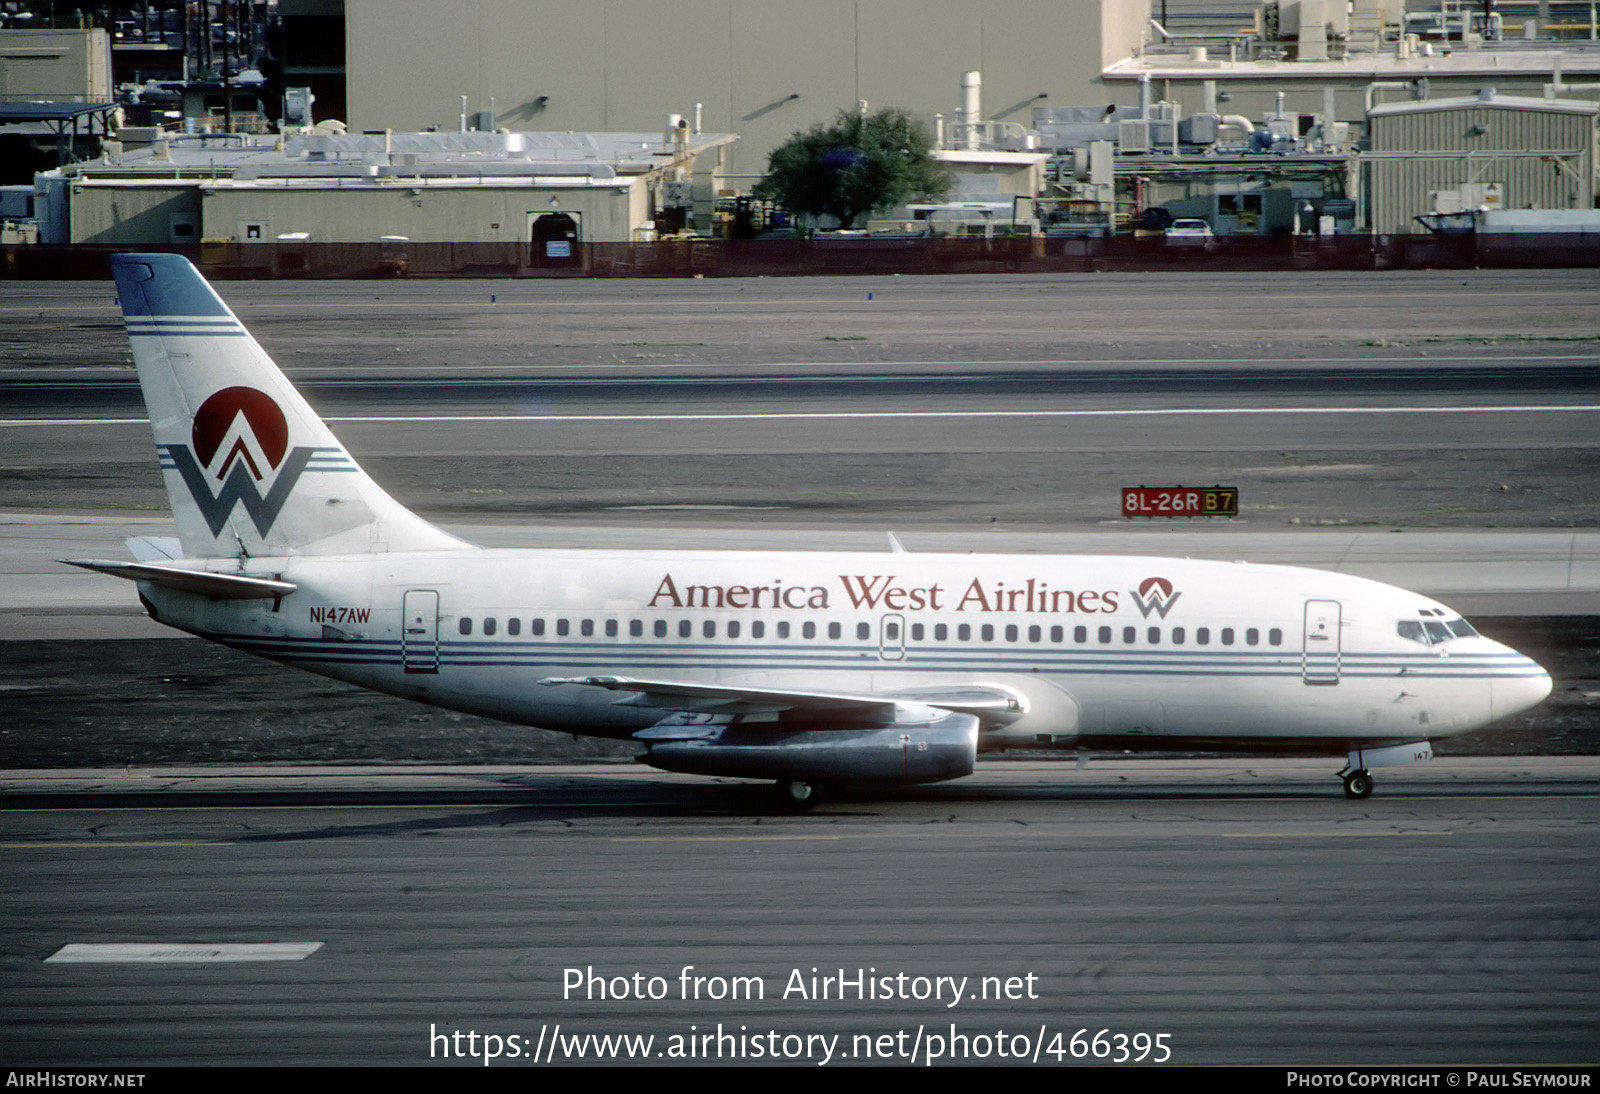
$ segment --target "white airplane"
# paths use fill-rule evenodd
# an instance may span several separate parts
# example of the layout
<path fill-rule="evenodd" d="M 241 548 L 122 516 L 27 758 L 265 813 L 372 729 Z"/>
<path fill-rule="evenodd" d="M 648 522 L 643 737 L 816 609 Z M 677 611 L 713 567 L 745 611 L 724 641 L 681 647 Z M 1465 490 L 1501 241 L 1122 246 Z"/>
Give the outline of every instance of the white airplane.
<path fill-rule="evenodd" d="M 1535 705 L 1552 689 L 1547 672 L 1428 597 L 1357 577 L 1292 567 L 1142 557 L 958 555 L 875 553 L 482 549 L 429 525 L 392 499 L 367 476 L 190 263 L 179 256 L 128 254 L 111 259 L 179 537 L 128 541 L 138 562 L 71 560 L 72 564 L 135 581 L 147 612 L 161 623 L 274 660 L 412 700 L 546 729 L 637 741 L 645 763 L 671 771 L 775 781 L 782 802 L 804 809 L 827 784 L 884 785 L 934 782 L 969 775 L 980 752 L 1009 748 L 1243 750 L 1345 753 L 1344 790 L 1354 799 L 1372 792 L 1371 767 L 1431 759 L 1430 738 L 1465 733 Z"/>

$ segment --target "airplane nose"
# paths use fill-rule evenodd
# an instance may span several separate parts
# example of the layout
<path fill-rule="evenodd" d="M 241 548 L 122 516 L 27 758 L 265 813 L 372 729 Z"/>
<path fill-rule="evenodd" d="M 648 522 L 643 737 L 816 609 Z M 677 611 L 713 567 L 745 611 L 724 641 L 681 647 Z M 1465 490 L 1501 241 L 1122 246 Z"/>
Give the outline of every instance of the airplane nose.
<path fill-rule="evenodd" d="M 1498 677 L 1492 682 L 1491 689 L 1492 717 L 1496 720 L 1516 714 L 1531 708 L 1541 702 L 1552 692 L 1552 681 L 1547 671 L 1530 659 L 1522 657 L 1525 673 Z"/>

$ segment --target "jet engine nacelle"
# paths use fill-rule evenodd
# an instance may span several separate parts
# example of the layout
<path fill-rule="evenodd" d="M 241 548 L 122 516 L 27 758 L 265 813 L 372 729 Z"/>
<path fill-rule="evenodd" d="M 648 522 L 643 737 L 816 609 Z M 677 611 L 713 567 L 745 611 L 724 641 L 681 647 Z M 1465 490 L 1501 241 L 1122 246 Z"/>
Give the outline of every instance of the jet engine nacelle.
<path fill-rule="evenodd" d="M 934 721 L 864 729 L 783 731 L 769 724 L 721 727 L 712 734 L 699 738 L 651 741 L 644 762 L 664 770 L 714 776 L 843 784 L 858 783 L 927 783 L 963 777 L 974 770 L 978 736 L 978 720 L 969 714 L 950 714 Z"/>

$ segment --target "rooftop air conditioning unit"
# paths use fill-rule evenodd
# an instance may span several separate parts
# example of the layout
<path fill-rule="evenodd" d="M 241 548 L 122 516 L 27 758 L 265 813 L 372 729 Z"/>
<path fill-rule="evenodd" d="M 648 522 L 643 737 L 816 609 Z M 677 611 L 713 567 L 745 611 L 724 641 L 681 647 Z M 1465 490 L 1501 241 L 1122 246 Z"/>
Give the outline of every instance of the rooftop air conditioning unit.
<path fill-rule="evenodd" d="M 1118 139 L 1119 151 L 1125 153 L 1148 153 L 1151 149 L 1150 123 L 1143 119 L 1121 120 L 1118 124 Z"/>

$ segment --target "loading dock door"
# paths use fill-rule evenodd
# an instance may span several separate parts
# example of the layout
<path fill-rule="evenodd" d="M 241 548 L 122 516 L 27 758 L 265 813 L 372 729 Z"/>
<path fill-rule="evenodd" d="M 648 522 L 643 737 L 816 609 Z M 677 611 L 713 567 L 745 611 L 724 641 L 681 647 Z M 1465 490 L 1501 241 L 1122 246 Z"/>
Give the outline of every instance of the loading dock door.
<path fill-rule="evenodd" d="M 580 227 L 578 221 L 572 216 L 563 212 L 541 214 L 532 224 L 530 230 L 531 241 L 530 266 L 573 266 L 579 264 Z"/>

